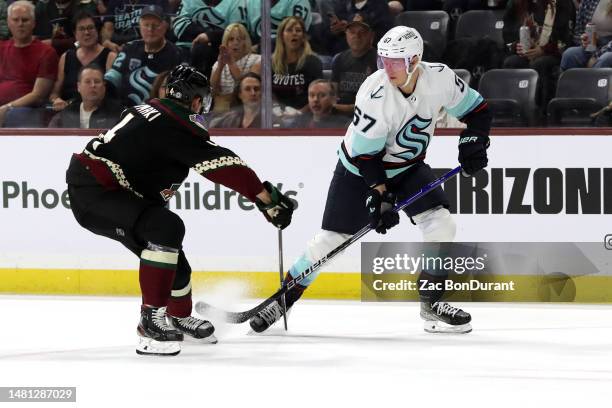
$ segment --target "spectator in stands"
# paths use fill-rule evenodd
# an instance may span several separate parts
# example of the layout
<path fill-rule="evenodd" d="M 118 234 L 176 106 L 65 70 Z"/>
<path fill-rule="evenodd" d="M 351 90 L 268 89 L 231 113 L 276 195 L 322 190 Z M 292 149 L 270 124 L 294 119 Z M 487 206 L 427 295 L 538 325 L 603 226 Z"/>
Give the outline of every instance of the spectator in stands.
<path fill-rule="evenodd" d="M 363 18 L 360 14 L 356 14 L 352 22 L 347 25 L 346 32 L 346 39 L 349 49 L 337 55 L 332 64 L 332 81 L 338 84 L 338 102 L 335 107 L 340 111 L 347 114 L 352 115 L 354 107 L 354 102 L 358 89 L 368 76 L 377 70 L 376 55 L 376 51 L 373 47 L 373 32 L 368 21 Z"/>
<path fill-rule="evenodd" d="M 575 37 L 575 42 L 577 37 L 580 45 L 569 48 L 563 53 L 560 66 L 563 71 L 571 68 L 592 67 L 597 68 L 612 67 L 612 0 L 583 0 L 576 14 Z M 595 51 L 587 51 L 588 42 L 585 30 L 586 22 L 593 21 L 596 27 L 595 38 L 596 47 Z"/>
<path fill-rule="evenodd" d="M 506 58 L 503 64 L 504 68 L 532 68 L 538 72 L 539 77 L 536 95 L 536 100 L 540 108 L 540 117 L 543 118 L 547 105 L 555 91 L 557 74 L 561 58 L 561 52 L 571 40 L 570 21 L 575 12 L 572 0 L 547 0 L 535 2 L 528 0 L 516 0 L 511 3 L 504 16 L 504 23 L 503 34 L 505 43 L 509 44 L 514 54 Z M 529 26 L 531 33 L 531 47 L 524 51 L 519 42 L 519 30 L 522 25 Z"/>
<path fill-rule="evenodd" d="M 306 110 L 308 101 L 308 86 L 314 80 L 323 77 L 321 61 L 313 53 L 306 37 L 304 21 L 297 17 L 287 17 L 280 24 L 274 52 L 272 56 L 272 90 L 274 98 L 286 115 L 292 115 L 297 110 Z"/>
<path fill-rule="evenodd" d="M 5 40 L 9 38 L 9 31 L 7 23 L 7 0 L 0 0 L 0 40 Z"/>
<path fill-rule="evenodd" d="M 329 53 L 333 55 L 346 49 L 345 32 L 349 22 L 352 21 L 356 14 L 360 14 L 369 22 L 374 33 L 374 41 L 377 42 L 393 25 L 392 17 L 390 13 L 388 4 L 386 0 L 349 0 L 334 0 L 334 10 L 329 17 L 330 21 L 330 32 L 326 40 L 329 45 Z"/>
<path fill-rule="evenodd" d="M 337 99 L 337 93 L 335 84 L 325 79 L 318 79 L 310 83 L 308 91 L 308 111 L 296 117 L 294 126 L 298 128 L 346 128 L 350 120 L 346 115 L 341 114 L 334 106 Z"/>
<path fill-rule="evenodd" d="M 73 28 L 78 44 L 78 48 L 72 48 L 65 52 L 60 58 L 58 68 L 58 76 L 49 99 L 52 104 L 55 111 L 60 111 L 68 105 L 70 101 L 78 96 L 77 87 L 77 80 L 78 74 L 81 68 L 93 63 L 107 70 L 109 70 L 117 54 L 102 46 L 99 42 L 97 20 L 93 15 L 85 11 L 80 11 L 75 17 L 73 21 Z"/>
<path fill-rule="evenodd" d="M 390 13 L 395 17 L 396 16 L 405 10 L 403 5 L 402 2 L 395 0 L 390 0 L 389 2 L 388 0 L 388 5 Z"/>
<path fill-rule="evenodd" d="M 211 123 L 211 127 L 226 128 L 261 128 L 261 79 L 259 75 L 253 72 L 246 72 L 239 80 L 235 90 L 231 110 L 223 115 L 215 119 Z"/>
<path fill-rule="evenodd" d="M 190 56 L 192 65 L 196 67 L 210 77 L 212 67 L 217 58 L 225 27 L 232 23 L 241 23 L 247 27 L 248 22 L 245 10 L 245 4 L 241 1 L 224 1 L 220 3 L 218 1 L 182 0 L 177 17 L 173 22 L 172 28 L 177 40 L 177 44 L 185 56 Z"/>
<path fill-rule="evenodd" d="M 252 45 L 249 34 L 244 26 L 238 23 L 234 23 L 229 25 L 225 30 L 220 48 L 217 62 L 213 65 L 211 79 L 211 85 L 213 89 L 214 97 L 214 113 L 221 113 L 229 110 L 230 104 L 236 85 L 236 80 L 249 71 L 259 73 L 261 69 L 261 56 L 251 52 Z"/>
<path fill-rule="evenodd" d="M 271 0 L 270 16 L 272 21 L 271 34 L 272 40 L 276 39 L 278 31 L 276 27 L 286 18 L 292 16 L 300 18 L 304 21 L 304 31 L 307 32 L 310 30 L 312 21 L 312 8 L 310 0 Z M 247 24 L 253 41 L 259 43 L 262 34 L 261 27 L 261 1 L 251 1 L 246 1 L 246 14 L 249 20 Z"/>
<path fill-rule="evenodd" d="M 151 88 L 149 95 L 149 99 L 158 98 L 164 98 L 166 95 L 166 89 L 167 81 L 170 71 L 168 70 L 159 74 L 154 81 Z"/>
<path fill-rule="evenodd" d="M 67 50 L 73 47 L 75 36 L 73 26 L 73 19 L 76 14 L 80 12 L 88 12 L 95 16 L 96 12 L 96 5 L 93 1 L 86 2 L 82 0 L 49 0 L 47 1 L 38 1 L 35 8 L 36 24 L 34 35 L 48 44 L 54 47 L 58 55 L 62 54 Z"/>
<path fill-rule="evenodd" d="M 101 16 L 102 16 L 106 15 L 107 11 L 107 7 L 106 2 L 107 4 L 108 0 L 97 0 L 96 2 L 96 6 L 97 14 Z"/>
<path fill-rule="evenodd" d="M 55 115 L 50 122 L 49 127 L 56 128 L 84 128 L 107 129 L 115 125 L 119 119 L 122 109 L 118 104 L 106 98 L 106 89 L 104 81 L 104 69 L 92 63 L 81 68 L 78 73 L 78 80 L 77 85 L 79 97 L 75 100 L 63 110 Z"/>
<path fill-rule="evenodd" d="M 125 106 L 132 106 L 140 104 L 147 100 L 155 78 L 162 72 L 171 69 L 181 62 L 180 52 L 174 44 L 166 40 L 165 35 L 168 27 L 164 11 L 160 6 L 148 5 L 142 9 L 139 25 L 142 39 L 132 41 L 126 44 L 115 60 L 110 70 L 106 73 L 105 78 L 109 85 L 111 96 L 120 99 Z"/>
<path fill-rule="evenodd" d="M 107 4 L 106 16 L 104 17 L 102 31 L 101 30 L 102 45 L 119 54 L 124 44 L 142 37 L 139 32 L 139 24 L 140 18 L 143 8 L 147 5 L 158 5 L 163 11 L 165 15 L 169 9 L 168 0 L 109 0 Z"/>
<path fill-rule="evenodd" d="M 57 75 L 58 58 L 54 49 L 32 36 L 35 25 L 35 17 L 34 6 L 29 1 L 19 0 L 12 3 L 8 8 L 8 26 L 13 38 L 5 41 L 0 42 L 0 126 L 1 126 L 9 109 L 15 109 L 27 115 L 27 109 L 16 109 L 27 107 L 31 108 L 40 106 L 47 99 Z"/>

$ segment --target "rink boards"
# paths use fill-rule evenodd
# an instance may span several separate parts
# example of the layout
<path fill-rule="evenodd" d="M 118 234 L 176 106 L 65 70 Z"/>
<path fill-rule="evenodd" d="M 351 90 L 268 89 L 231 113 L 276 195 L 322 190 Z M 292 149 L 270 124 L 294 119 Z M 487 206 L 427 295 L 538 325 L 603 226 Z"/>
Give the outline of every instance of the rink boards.
<path fill-rule="evenodd" d="M 457 241 L 498 242 L 602 242 L 612 231 L 612 166 L 608 155 L 612 148 L 612 137 L 600 134 L 567 134 L 561 130 L 558 135 L 493 135 L 489 156 L 490 167 L 475 179 L 455 179 L 446 187 L 458 224 Z M 19 293 L 101 294 L 138 295 L 137 258 L 113 241 L 95 236 L 80 227 L 70 213 L 64 177 L 71 153 L 81 151 L 88 139 L 82 136 L 6 135 L 0 137 L 0 292 Z M 192 267 L 194 288 L 234 279 L 248 283 L 250 295 L 260 297 L 269 295 L 278 285 L 277 234 L 247 200 L 221 186 L 216 186 L 192 172 L 169 206 L 184 219 L 187 230 L 185 250 Z M 293 223 L 284 233 L 285 267 L 302 252 L 305 244 L 318 230 L 341 136 L 260 136 L 222 136 L 214 140 L 236 152 L 263 178 L 273 182 L 298 203 Z M 360 293 L 360 246 L 354 246 L 329 266 L 308 293 L 310 297 L 357 299 Z M 457 165 L 457 135 L 433 137 L 428 150 L 427 162 L 440 172 Z M 401 224 L 384 238 L 390 241 L 420 241 L 420 232 L 404 217 Z M 578 301 L 602 301 L 589 296 L 590 288 L 608 284 L 609 276 L 587 276 L 576 282 L 580 295 Z M 379 241 L 378 235 L 367 235 L 365 241 Z"/>

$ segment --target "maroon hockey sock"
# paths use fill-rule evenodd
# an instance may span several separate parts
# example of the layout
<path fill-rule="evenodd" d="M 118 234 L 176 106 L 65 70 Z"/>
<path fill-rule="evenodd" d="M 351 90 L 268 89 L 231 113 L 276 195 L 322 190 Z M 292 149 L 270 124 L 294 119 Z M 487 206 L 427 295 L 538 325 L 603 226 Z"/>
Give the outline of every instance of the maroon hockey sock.
<path fill-rule="evenodd" d="M 139 273 L 139 278 L 143 301 L 143 304 L 159 307 L 167 306 L 171 291 L 172 285 L 174 280 L 178 257 L 178 253 L 154 251 L 146 249 L 142 251 Z"/>
<path fill-rule="evenodd" d="M 174 317 L 178 317 L 183 318 L 191 315 L 192 305 L 192 301 L 191 290 L 187 295 L 179 297 L 171 296 L 169 299 L 167 309 L 167 314 Z"/>

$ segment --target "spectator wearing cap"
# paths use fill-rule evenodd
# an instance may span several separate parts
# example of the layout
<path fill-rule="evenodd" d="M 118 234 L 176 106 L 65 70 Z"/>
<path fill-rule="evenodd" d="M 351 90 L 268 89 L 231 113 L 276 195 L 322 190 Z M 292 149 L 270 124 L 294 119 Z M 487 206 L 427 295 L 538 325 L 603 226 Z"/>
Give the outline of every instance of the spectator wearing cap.
<path fill-rule="evenodd" d="M 388 2 L 385 0 L 334 0 L 334 11 L 330 14 L 329 19 L 330 26 L 329 35 L 327 40 L 329 44 L 333 44 L 330 48 L 331 54 L 335 54 L 346 49 L 347 45 L 345 41 L 345 32 L 348 25 L 353 19 L 356 14 L 362 15 L 369 23 L 374 33 L 374 41 L 378 41 L 393 25 L 392 15 L 389 10 Z"/>
<path fill-rule="evenodd" d="M 338 84 L 338 102 L 335 107 L 340 111 L 346 114 L 352 115 L 355 100 L 358 89 L 368 76 L 377 70 L 376 55 L 376 51 L 373 47 L 374 34 L 369 24 L 361 14 L 356 14 L 351 22 L 347 26 L 345 31 L 346 39 L 349 49 L 337 55 L 332 62 L 332 81 Z"/>
<path fill-rule="evenodd" d="M 346 115 L 342 115 L 334 106 L 337 98 L 337 94 L 335 84 L 326 79 L 319 79 L 310 83 L 308 90 L 308 111 L 297 117 L 294 126 L 300 128 L 344 128 L 348 125 L 349 119 Z"/>
<path fill-rule="evenodd" d="M 79 96 L 62 111 L 56 114 L 50 122 L 49 127 L 56 128 L 86 128 L 107 129 L 116 124 L 122 110 L 118 104 L 106 98 L 106 89 L 104 81 L 104 69 L 94 64 L 82 67 L 79 72 L 77 86 Z"/>
<path fill-rule="evenodd" d="M 105 79 L 108 83 L 110 92 L 112 96 L 120 99 L 125 106 L 132 106 L 140 104 L 147 100 L 155 78 L 161 73 L 172 68 L 181 62 L 180 52 L 174 44 L 166 40 L 165 36 L 168 26 L 163 9 L 159 6 L 149 5 L 142 8 L 139 24 L 142 39 L 132 41 L 126 44 L 115 60 L 111 68 L 105 75 Z"/>
<path fill-rule="evenodd" d="M 139 31 L 139 22 L 142 12 L 147 5 L 155 5 L 161 8 L 166 15 L 169 10 L 169 5 L 168 0 L 109 0 L 107 4 L 106 16 L 104 17 L 102 30 L 101 31 L 102 45 L 118 53 L 121 49 L 123 45 L 131 41 L 141 38 Z"/>
<path fill-rule="evenodd" d="M 21 112 L 24 118 L 31 116 L 26 108 L 38 107 L 47 100 L 57 74 L 58 58 L 54 49 L 50 46 L 33 37 L 33 32 L 35 25 L 35 17 L 34 6 L 28 1 L 20 0 L 12 3 L 8 8 L 8 26 L 12 35 L 12 39 L 0 42 L 0 126 L 2 126 L 8 111 L 14 109 L 17 113 Z"/>

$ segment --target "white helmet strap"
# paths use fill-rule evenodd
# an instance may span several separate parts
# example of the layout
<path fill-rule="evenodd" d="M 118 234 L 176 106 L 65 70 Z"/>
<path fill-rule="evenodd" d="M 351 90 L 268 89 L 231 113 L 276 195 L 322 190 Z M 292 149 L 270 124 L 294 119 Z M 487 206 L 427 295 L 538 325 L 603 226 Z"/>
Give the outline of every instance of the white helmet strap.
<path fill-rule="evenodd" d="M 406 70 L 407 78 L 405 82 L 399 87 L 402 88 L 408 85 L 412 77 L 416 70 L 417 64 L 414 65 L 414 69 L 410 70 L 410 66 L 411 60 L 412 59 L 417 56 L 414 56 L 410 59 L 406 57 L 405 59 L 406 65 Z"/>

